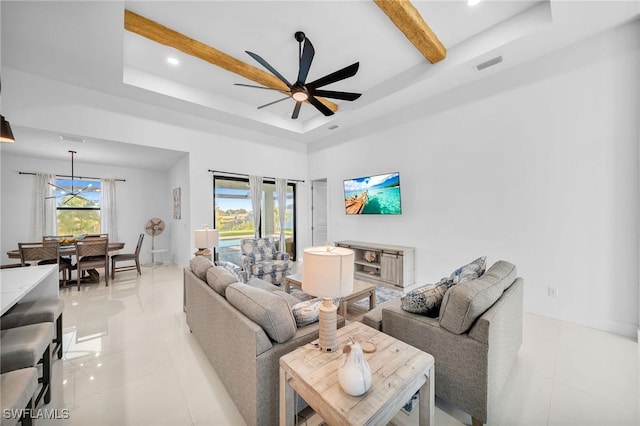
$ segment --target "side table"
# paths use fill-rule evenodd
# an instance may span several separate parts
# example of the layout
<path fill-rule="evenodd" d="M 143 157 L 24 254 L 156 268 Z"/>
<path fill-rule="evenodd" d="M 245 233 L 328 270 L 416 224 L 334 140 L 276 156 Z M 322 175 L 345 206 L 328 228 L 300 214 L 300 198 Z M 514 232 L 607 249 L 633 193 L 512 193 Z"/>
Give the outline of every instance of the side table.
<path fill-rule="evenodd" d="M 299 394 L 326 423 L 333 425 L 369 425 L 387 424 L 414 394 L 419 390 L 419 425 L 426 426 L 433 424 L 434 410 L 434 360 L 433 356 L 394 338 L 358 322 L 353 322 L 338 330 L 339 347 L 346 345 L 351 337 L 358 342 L 373 342 L 376 346 L 376 352 L 364 354 L 372 373 L 372 388 L 365 394 L 358 397 L 350 396 L 343 391 L 338 382 L 338 369 L 343 363 L 346 356 L 341 351 L 326 353 L 321 351 L 311 343 L 303 346 L 285 355 L 280 358 L 280 426 L 293 426 L 295 414 L 294 401 L 294 392 Z"/>

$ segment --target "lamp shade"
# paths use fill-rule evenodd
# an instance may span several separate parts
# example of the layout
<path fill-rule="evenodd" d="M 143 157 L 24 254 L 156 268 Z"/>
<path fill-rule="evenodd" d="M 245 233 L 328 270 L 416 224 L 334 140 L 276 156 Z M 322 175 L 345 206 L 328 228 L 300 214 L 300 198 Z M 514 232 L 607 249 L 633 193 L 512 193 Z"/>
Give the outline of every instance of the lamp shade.
<path fill-rule="evenodd" d="M 200 249 L 206 249 L 218 246 L 219 240 L 219 233 L 218 229 L 205 229 L 194 230 L 194 234 L 195 246 Z"/>
<path fill-rule="evenodd" d="M 352 293 L 353 289 L 354 259 L 354 252 L 349 249 L 341 247 L 328 247 L 312 247 L 304 249 L 303 254 L 303 265 L 302 290 L 309 294 L 320 297 L 331 298 L 343 297 Z"/>
<path fill-rule="evenodd" d="M 10 124 L 7 120 L 5 120 L 4 116 L 0 115 L 0 142 L 5 142 L 12 143 L 16 142 L 11 129 Z"/>

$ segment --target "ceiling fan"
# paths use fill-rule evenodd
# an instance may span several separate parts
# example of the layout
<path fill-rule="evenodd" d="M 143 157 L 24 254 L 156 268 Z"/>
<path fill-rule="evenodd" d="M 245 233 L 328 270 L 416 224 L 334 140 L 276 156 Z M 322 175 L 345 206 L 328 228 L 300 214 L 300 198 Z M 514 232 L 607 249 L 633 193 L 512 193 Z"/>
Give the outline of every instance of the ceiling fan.
<path fill-rule="evenodd" d="M 61 187 L 51 183 L 48 184 L 60 190 L 62 194 L 57 196 L 53 196 L 45 197 L 45 199 L 55 198 L 65 196 L 69 197 L 62 204 L 66 204 L 74 198 L 78 197 L 83 199 L 85 198 L 78 196 L 88 188 L 92 187 L 92 182 L 76 192 L 74 189 L 74 183 L 75 179 L 74 174 L 74 154 L 76 154 L 76 151 L 70 150 L 67 152 L 71 153 L 71 191 L 69 192 L 65 189 Z"/>
<path fill-rule="evenodd" d="M 262 89 L 279 91 L 288 95 L 286 97 L 258 107 L 260 109 L 291 98 L 296 101 L 291 118 L 297 119 L 303 102 L 308 102 L 326 116 L 334 115 L 334 112 L 317 99 L 316 96 L 351 101 L 358 99 L 362 95 L 359 93 L 325 90 L 319 88 L 353 76 L 358 72 L 359 62 L 353 64 L 308 83 L 306 81 L 315 52 L 313 45 L 303 32 L 297 31 L 294 36 L 299 44 L 299 70 L 296 82 L 292 84 L 260 56 L 250 51 L 245 52 L 285 84 L 290 89 L 286 91 L 275 88 L 236 83 L 235 85 Z"/>

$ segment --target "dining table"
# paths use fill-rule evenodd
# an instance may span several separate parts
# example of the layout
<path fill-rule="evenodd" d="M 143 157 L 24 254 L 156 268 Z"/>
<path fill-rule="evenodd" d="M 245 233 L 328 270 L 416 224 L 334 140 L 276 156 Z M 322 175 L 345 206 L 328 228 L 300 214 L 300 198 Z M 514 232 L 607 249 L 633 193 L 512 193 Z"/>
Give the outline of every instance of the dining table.
<path fill-rule="evenodd" d="M 75 256 L 76 252 L 75 244 L 71 243 L 70 244 L 60 245 L 60 251 L 59 249 L 60 256 Z M 108 242 L 108 252 L 117 251 L 123 249 L 126 243 L 118 242 Z M 7 252 L 7 256 L 11 259 L 20 259 L 20 253 L 19 249 L 13 249 L 8 251 Z"/>
<path fill-rule="evenodd" d="M 61 257 L 74 257 L 76 254 L 76 248 L 74 243 L 70 243 L 68 244 L 61 244 L 60 246 L 59 253 Z M 126 243 L 120 242 L 108 242 L 108 252 L 117 251 L 123 249 Z M 19 249 L 15 249 L 7 251 L 7 256 L 11 259 L 19 259 L 21 258 Z M 90 281 L 97 281 L 99 278 L 99 273 L 95 270 L 88 270 L 89 276 Z"/>

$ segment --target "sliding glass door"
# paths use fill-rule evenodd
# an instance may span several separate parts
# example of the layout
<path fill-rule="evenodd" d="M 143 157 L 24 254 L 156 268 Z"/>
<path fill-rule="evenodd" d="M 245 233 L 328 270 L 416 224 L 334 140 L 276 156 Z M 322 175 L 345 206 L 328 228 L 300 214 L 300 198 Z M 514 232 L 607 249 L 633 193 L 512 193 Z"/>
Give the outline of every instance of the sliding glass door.
<path fill-rule="evenodd" d="M 240 240 L 244 238 L 255 238 L 255 231 L 252 206 L 248 178 L 224 177 L 214 176 L 214 196 L 215 228 L 219 229 L 220 241 L 218 249 L 219 259 L 232 262 L 241 266 Z M 278 243 L 280 234 L 279 210 L 275 182 L 266 179 L 263 184 L 263 191 L 259 235 L 263 237 L 271 237 Z M 292 182 L 287 185 L 286 206 L 284 213 L 285 220 L 286 250 L 295 261 L 295 186 Z"/>

